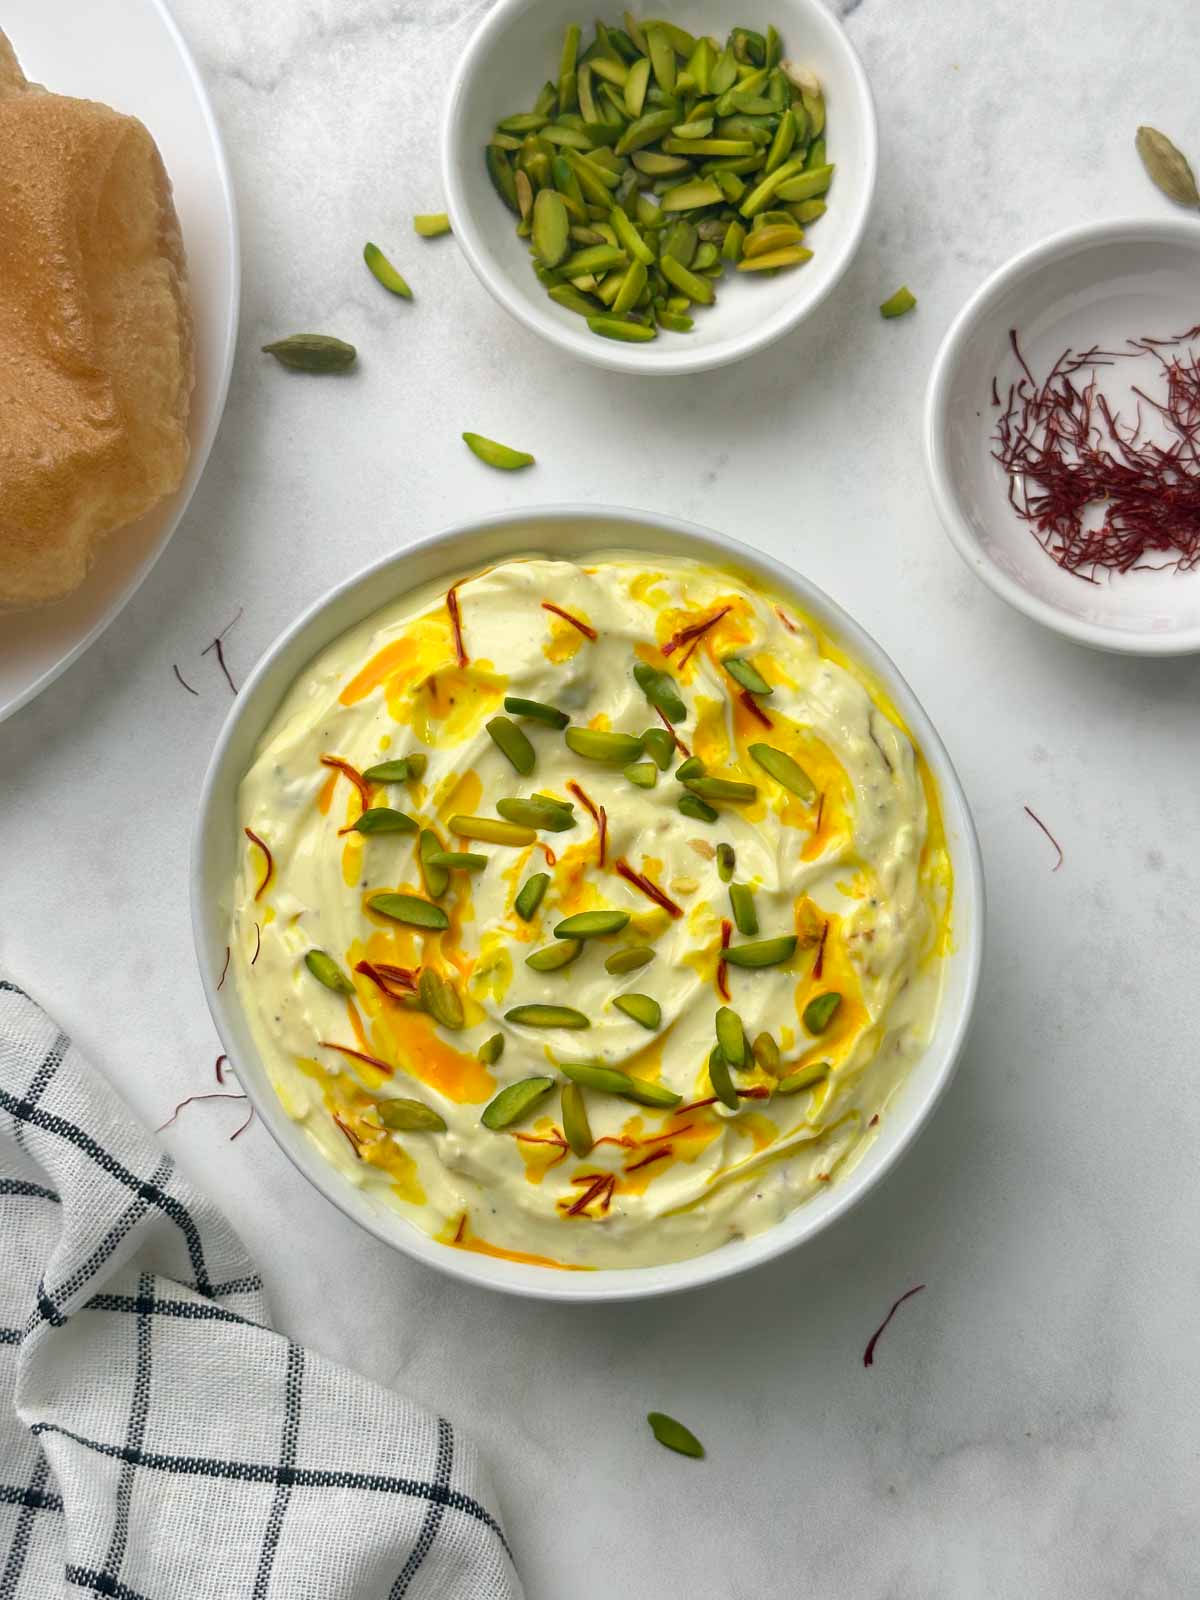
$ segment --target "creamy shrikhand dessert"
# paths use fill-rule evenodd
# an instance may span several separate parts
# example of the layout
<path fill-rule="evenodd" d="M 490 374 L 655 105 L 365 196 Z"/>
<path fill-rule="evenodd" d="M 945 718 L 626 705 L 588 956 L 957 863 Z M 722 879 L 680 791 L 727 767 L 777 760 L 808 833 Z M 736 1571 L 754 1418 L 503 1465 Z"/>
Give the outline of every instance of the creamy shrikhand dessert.
<path fill-rule="evenodd" d="M 394 602 L 316 657 L 281 705 L 239 790 L 244 850 L 233 903 L 233 974 L 259 1050 L 283 1105 L 339 1172 L 446 1245 L 559 1268 L 634 1267 L 686 1258 L 771 1226 L 843 1173 L 864 1152 L 933 1026 L 949 932 L 951 875 L 935 789 L 924 761 L 879 687 L 808 619 L 743 576 L 689 562 L 611 554 L 582 566 L 544 558 L 519 559 Z"/>

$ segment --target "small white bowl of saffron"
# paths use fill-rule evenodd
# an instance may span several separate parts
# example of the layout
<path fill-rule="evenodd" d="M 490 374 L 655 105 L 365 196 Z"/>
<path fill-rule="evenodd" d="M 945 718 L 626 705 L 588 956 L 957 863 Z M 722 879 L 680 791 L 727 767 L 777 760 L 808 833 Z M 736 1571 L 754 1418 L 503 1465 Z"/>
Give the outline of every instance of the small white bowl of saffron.
<path fill-rule="evenodd" d="M 933 495 L 947 534 L 969 567 L 997 594 L 1035 620 L 1085 645 L 1113 652 L 1166 656 L 1200 651 L 1200 254 L 1200 222 L 1129 219 L 1072 228 L 1028 249 L 998 270 L 971 298 L 947 332 L 932 369 L 925 409 L 926 463 Z M 1046 436 L 1047 421 L 1088 442 L 1084 451 Z M 1179 541 L 1166 549 L 1154 544 L 1163 531 Z"/>

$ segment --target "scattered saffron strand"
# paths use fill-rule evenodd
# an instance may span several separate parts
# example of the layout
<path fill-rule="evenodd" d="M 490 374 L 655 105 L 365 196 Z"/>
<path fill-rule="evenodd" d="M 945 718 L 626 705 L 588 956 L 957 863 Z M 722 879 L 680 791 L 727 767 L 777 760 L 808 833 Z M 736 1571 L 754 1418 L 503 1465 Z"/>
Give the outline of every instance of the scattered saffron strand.
<path fill-rule="evenodd" d="M 337 1112 L 331 1112 L 332 1119 L 350 1144 L 356 1158 L 361 1160 L 361 1148 L 362 1142 L 352 1128 L 341 1118 Z"/>
<path fill-rule="evenodd" d="M 244 1101 L 248 1097 L 243 1093 L 211 1091 L 189 1096 L 177 1104 L 171 1116 L 163 1123 L 154 1129 L 156 1133 L 164 1130 L 176 1121 L 183 1109 L 198 1101 L 206 1101 L 219 1099 Z"/>
<path fill-rule="evenodd" d="M 739 699 L 748 711 L 765 727 L 772 728 L 773 724 L 768 714 L 757 702 L 752 694 L 744 689 L 739 692 Z"/>
<path fill-rule="evenodd" d="M 618 874 L 664 910 L 675 920 L 682 916 L 682 908 L 648 877 L 632 868 L 624 858 L 618 858 L 615 864 L 615 870 Z"/>
<path fill-rule="evenodd" d="M 566 787 L 584 806 L 596 823 L 598 842 L 598 863 L 601 868 L 605 867 L 607 831 L 607 815 L 604 806 L 598 807 L 575 780 L 568 780 Z"/>
<path fill-rule="evenodd" d="M 685 757 L 689 757 L 691 753 L 689 748 L 679 735 L 674 726 L 660 708 L 654 707 L 656 713 L 670 734 L 677 748 Z"/>
<path fill-rule="evenodd" d="M 238 691 L 226 662 L 223 649 L 223 640 L 228 633 L 241 618 L 244 613 L 244 608 L 239 607 L 237 613 L 226 626 L 201 653 L 202 657 L 215 650 L 220 668 L 232 692 L 236 696 Z"/>
<path fill-rule="evenodd" d="M 371 808 L 373 796 L 372 786 L 352 764 L 340 757 L 323 754 L 319 757 L 321 764 L 342 774 L 352 783 L 358 792 L 363 812 Z M 342 827 L 339 831 L 339 836 L 351 830 Z"/>
<path fill-rule="evenodd" d="M 556 854 L 549 845 L 539 840 L 537 844 L 544 854 L 547 866 L 554 867 L 557 860 Z"/>
<path fill-rule="evenodd" d="M 256 921 L 254 925 L 256 933 L 256 947 L 250 963 L 251 967 L 255 966 L 261 950 L 261 929 L 260 924 Z"/>
<path fill-rule="evenodd" d="M 631 1174 L 663 1159 L 670 1157 L 674 1152 L 669 1144 L 652 1153 L 641 1160 L 623 1169 L 626 1175 Z"/>
<path fill-rule="evenodd" d="M 173 672 L 178 681 L 185 690 L 194 696 L 199 697 L 199 692 L 192 687 L 183 677 L 178 665 L 173 662 Z"/>
<path fill-rule="evenodd" d="M 722 955 L 718 960 L 716 971 L 716 985 L 718 993 L 723 1000 L 728 1001 L 730 997 L 727 980 L 727 964 Z M 732 933 L 732 923 L 727 919 L 722 919 L 721 926 L 721 947 L 722 951 L 728 948 Z"/>
<path fill-rule="evenodd" d="M 216 1059 L 214 1068 L 216 1079 L 219 1085 L 224 1085 L 226 1081 L 222 1069 L 222 1062 L 228 1063 L 228 1056 L 224 1054 L 220 1054 Z"/>
<path fill-rule="evenodd" d="M 386 968 L 361 959 L 356 965 L 354 970 L 369 978 L 389 998 L 399 1000 L 405 999 L 415 992 L 417 985 L 416 975 L 403 968 Z"/>
<path fill-rule="evenodd" d="M 826 942 L 830 925 L 827 919 L 823 926 L 815 960 L 812 975 L 815 980 L 820 980 L 823 972 L 823 962 Z"/>
<path fill-rule="evenodd" d="M 347 1057 L 367 1063 L 390 1077 L 395 1072 L 392 1066 L 378 1058 L 365 1052 L 330 1041 L 324 1040 L 318 1040 L 318 1044 L 323 1048 L 328 1048 Z"/>
<path fill-rule="evenodd" d="M 465 1235 L 467 1220 L 467 1214 L 464 1212 L 460 1217 L 454 1237 L 453 1242 L 457 1244 L 461 1243 Z"/>
<path fill-rule="evenodd" d="M 462 668 L 468 666 L 469 660 L 465 647 L 462 629 L 461 614 L 457 594 L 457 584 L 447 590 L 446 601 L 447 610 L 450 618 L 458 667 Z"/>
<path fill-rule="evenodd" d="M 607 1189 L 608 1193 L 602 1207 L 606 1212 L 608 1208 L 607 1200 L 611 1198 L 611 1193 L 616 1178 L 611 1174 L 600 1174 L 593 1179 L 585 1178 L 576 1181 L 586 1182 L 590 1185 L 566 1212 L 566 1216 L 575 1216 L 583 1214 L 588 1206 L 601 1196 L 601 1192 Z"/>
<path fill-rule="evenodd" d="M 255 1108 L 252 1104 L 245 1119 L 234 1132 L 229 1135 L 229 1142 L 236 1140 L 250 1125 L 254 1118 L 255 1112 Z"/>
<path fill-rule="evenodd" d="M 798 626 L 788 617 L 780 607 L 776 606 L 775 609 L 778 617 L 788 631 L 794 634 L 799 632 Z"/>
<path fill-rule="evenodd" d="M 894 1302 L 883 1321 L 871 1337 L 864 1352 L 863 1359 L 863 1367 L 869 1367 L 873 1365 L 875 1348 L 880 1337 L 889 1324 L 899 1308 L 904 1302 L 923 1290 L 926 1286 L 922 1283 L 915 1286 L 904 1293 Z"/>
<path fill-rule="evenodd" d="M 826 798 L 826 794 L 823 790 L 819 797 L 818 809 L 814 827 L 814 834 L 819 834 L 821 828 Z"/>
<path fill-rule="evenodd" d="M 661 652 L 664 657 L 668 657 L 683 644 L 691 646 L 681 659 L 680 665 L 684 665 L 701 638 L 732 608 L 728 604 L 701 622 L 692 624 L 678 630 L 663 644 Z"/>
<path fill-rule="evenodd" d="M 225 948 L 225 959 L 220 978 L 216 988 L 218 992 L 223 987 L 227 974 L 231 956 L 231 950 L 229 944 Z"/>
<path fill-rule="evenodd" d="M 673 1115 L 680 1116 L 694 1110 L 701 1109 L 717 1103 L 719 1097 L 714 1095 L 673 1108 Z M 738 1098 L 753 1099 L 768 1099 L 771 1092 L 764 1084 L 736 1090 Z M 668 1132 L 672 1135 L 678 1135 L 685 1130 L 677 1128 Z"/>
<path fill-rule="evenodd" d="M 1064 852 L 1058 842 L 1044 823 L 1029 806 L 1025 804 L 1023 808 L 1027 814 L 1035 823 L 1047 838 L 1057 852 L 1058 859 L 1052 871 L 1056 872 L 1062 866 L 1064 859 Z"/>
<path fill-rule="evenodd" d="M 248 827 L 244 827 L 244 835 L 263 852 L 265 863 L 264 874 L 254 894 L 254 900 L 258 901 L 268 885 L 274 872 L 274 859 L 271 851 L 264 841 Z"/>
<path fill-rule="evenodd" d="M 598 637 L 598 633 L 593 627 L 552 602 L 545 601 L 541 602 L 542 608 L 560 617 L 574 627 L 586 638 L 594 642 Z"/>

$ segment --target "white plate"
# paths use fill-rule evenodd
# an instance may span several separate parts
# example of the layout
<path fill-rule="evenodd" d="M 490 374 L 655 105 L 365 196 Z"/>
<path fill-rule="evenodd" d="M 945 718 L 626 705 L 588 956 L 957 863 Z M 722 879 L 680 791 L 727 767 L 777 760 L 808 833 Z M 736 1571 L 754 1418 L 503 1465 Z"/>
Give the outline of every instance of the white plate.
<path fill-rule="evenodd" d="M 216 122 L 196 66 L 161 0 L 5 0 L 0 21 L 28 77 L 57 92 L 99 100 L 140 118 L 156 140 L 172 181 L 188 260 L 195 326 L 197 379 L 192 401 L 190 463 L 180 490 L 143 519 L 103 541 L 89 575 L 77 592 L 61 603 L 0 617 L 0 721 L 26 703 L 64 671 L 112 622 L 148 574 L 185 511 L 208 456 L 224 406 L 236 338 L 240 280 L 239 244 L 232 186 Z"/>

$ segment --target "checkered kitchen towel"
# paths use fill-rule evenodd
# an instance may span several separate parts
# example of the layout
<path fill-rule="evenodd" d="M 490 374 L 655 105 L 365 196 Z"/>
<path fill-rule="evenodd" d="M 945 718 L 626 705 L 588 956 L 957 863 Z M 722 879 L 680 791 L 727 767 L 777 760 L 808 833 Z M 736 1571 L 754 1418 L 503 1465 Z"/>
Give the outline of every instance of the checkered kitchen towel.
<path fill-rule="evenodd" d="M 449 1424 L 303 1349 L 271 1329 L 259 1279 L 226 1221 L 181 1178 L 170 1159 L 37 1006 L 0 975 L 0 1600 L 53 1600 L 80 1592 L 134 1600 L 519 1600 L 522 1592 L 473 1448 Z"/>

